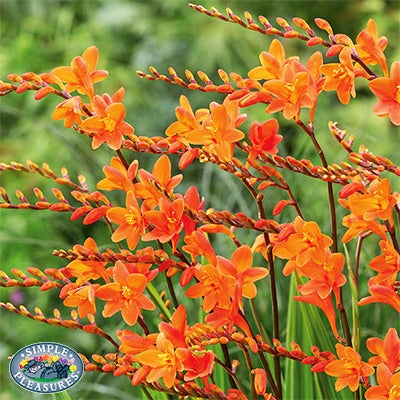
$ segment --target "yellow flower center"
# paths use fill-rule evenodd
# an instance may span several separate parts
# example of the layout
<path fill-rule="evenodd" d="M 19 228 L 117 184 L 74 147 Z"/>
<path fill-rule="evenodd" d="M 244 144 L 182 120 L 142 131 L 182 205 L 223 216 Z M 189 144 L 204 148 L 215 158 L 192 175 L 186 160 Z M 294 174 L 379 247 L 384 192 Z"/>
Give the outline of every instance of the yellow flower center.
<path fill-rule="evenodd" d="M 295 79 L 294 83 L 287 82 L 284 86 L 288 89 L 289 93 L 288 100 L 293 104 L 297 102 L 299 95 L 298 97 L 298 92 L 296 86 L 297 82 L 298 84 L 298 79 Z"/>
<path fill-rule="evenodd" d="M 389 394 L 388 400 L 395 400 L 400 398 L 400 386 L 398 385 L 393 385 L 389 391 L 388 396 Z"/>
<path fill-rule="evenodd" d="M 397 102 L 398 103 L 400 104 L 400 85 L 399 85 L 396 87 L 397 91 L 395 99 Z"/>
<path fill-rule="evenodd" d="M 221 133 L 218 128 L 213 125 L 207 125 L 206 128 L 209 132 L 211 132 L 212 137 L 207 140 L 204 144 L 208 145 L 214 143 L 212 144 L 216 144 L 220 142 L 221 140 Z"/>
<path fill-rule="evenodd" d="M 214 133 L 218 132 L 217 131 L 217 128 L 216 127 L 212 125 L 208 125 L 207 127 L 206 125 L 206 129 L 211 132 Z"/>
<path fill-rule="evenodd" d="M 332 264 L 330 264 L 324 263 L 323 269 L 329 273 L 333 271 L 334 267 Z"/>
<path fill-rule="evenodd" d="M 105 130 L 109 132 L 110 132 L 114 131 L 116 123 L 110 116 L 108 113 L 105 118 L 100 119 L 100 121 L 103 125 Z"/>
<path fill-rule="evenodd" d="M 126 222 L 130 225 L 138 225 L 140 218 L 140 216 L 138 210 L 131 208 L 128 213 L 127 212 L 124 216 L 126 220 Z"/>
<path fill-rule="evenodd" d="M 314 233 L 305 231 L 304 233 L 303 231 L 303 241 L 308 243 L 311 244 L 315 244 L 316 241 L 317 243 L 316 236 Z"/>
<path fill-rule="evenodd" d="M 391 255 L 384 255 L 385 264 L 390 265 L 396 266 L 397 262 L 397 257 L 393 254 L 389 254 Z"/>
<path fill-rule="evenodd" d="M 284 86 L 291 92 L 295 91 L 296 89 L 294 85 L 295 84 L 289 83 L 285 83 L 285 85 Z"/>
<path fill-rule="evenodd" d="M 167 220 L 170 224 L 176 224 L 177 220 L 174 215 L 175 214 L 173 211 L 172 216 L 166 216 Z"/>
<path fill-rule="evenodd" d="M 121 294 L 124 298 L 129 299 L 131 298 L 133 293 L 132 292 L 132 291 L 128 286 L 124 285 L 121 288 Z"/>
<path fill-rule="evenodd" d="M 157 356 L 161 363 L 165 365 L 173 365 L 174 363 L 174 361 L 172 355 L 168 353 L 161 353 L 163 354 L 158 354 L 158 356 Z"/>
<path fill-rule="evenodd" d="M 342 79 L 346 77 L 347 76 L 346 71 L 340 64 L 333 72 L 332 76 L 333 78 Z"/>

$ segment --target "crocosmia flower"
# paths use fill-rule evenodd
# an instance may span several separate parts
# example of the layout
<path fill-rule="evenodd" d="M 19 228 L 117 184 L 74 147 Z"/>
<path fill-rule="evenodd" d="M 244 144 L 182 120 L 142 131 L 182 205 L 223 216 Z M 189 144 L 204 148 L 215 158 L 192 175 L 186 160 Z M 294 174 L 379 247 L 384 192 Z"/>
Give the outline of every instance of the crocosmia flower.
<path fill-rule="evenodd" d="M 266 121 L 262 124 L 256 121 L 251 125 L 249 133 L 249 139 L 252 145 L 249 149 L 249 158 L 254 159 L 261 154 L 277 154 L 278 150 L 276 146 L 281 142 L 283 137 L 278 134 L 279 129 L 279 125 L 277 119 L 273 119 Z"/>
<path fill-rule="evenodd" d="M 106 301 L 103 311 L 103 317 L 109 317 L 120 311 L 125 322 L 129 325 L 135 324 L 142 309 L 149 310 L 154 310 L 156 305 L 147 297 L 143 293 L 146 287 L 148 281 L 145 275 L 138 273 L 129 273 L 123 262 L 117 261 L 113 271 L 113 282 L 103 285 L 96 290 L 96 297 Z"/>
<path fill-rule="evenodd" d="M 95 114 L 82 122 L 81 126 L 82 130 L 93 136 L 92 137 L 92 148 L 96 149 L 105 142 L 114 150 L 118 150 L 121 146 L 123 137 L 125 135 L 129 135 L 134 133 L 134 129 L 131 125 L 124 121 L 126 115 L 125 106 L 121 103 L 115 103 L 107 104 L 101 96 L 95 96 L 93 102 L 94 102 Z"/>
<path fill-rule="evenodd" d="M 377 78 L 370 82 L 369 85 L 370 90 L 374 93 L 378 100 L 373 109 L 374 113 L 378 116 L 383 117 L 388 116 L 391 121 L 394 125 L 400 125 L 400 62 L 394 62 L 391 67 L 390 76 Z"/>
<path fill-rule="evenodd" d="M 348 386 L 351 391 L 356 391 L 359 387 L 361 377 L 365 383 L 367 378 L 374 373 L 374 368 L 365 362 L 361 361 L 361 356 L 353 348 L 339 344 L 336 344 L 336 349 L 338 357 L 338 360 L 334 360 L 328 363 L 325 367 L 325 372 L 329 375 L 334 376 L 338 378 L 335 384 L 336 391 L 339 391 Z"/>
<path fill-rule="evenodd" d="M 114 207 L 107 211 L 107 217 L 113 222 L 119 225 L 110 238 L 115 242 L 118 242 L 124 239 L 127 239 L 129 249 L 134 249 L 139 241 L 140 237 L 144 232 L 144 223 L 138 204 L 133 192 L 129 191 L 126 198 L 126 207 Z"/>
<path fill-rule="evenodd" d="M 93 46 L 85 50 L 82 56 L 78 56 L 73 59 L 70 66 L 64 66 L 58 67 L 52 70 L 52 73 L 59 77 L 62 81 L 67 83 L 66 88 L 69 92 L 76 90 L 80 93 L 88 95 L 91 100 L 94 95 L 94 84 L 104 79 L 108 76 L 108 72 L 104 70 L 95 70 L 98 62 L 98 51 L 97 47 Z"/>

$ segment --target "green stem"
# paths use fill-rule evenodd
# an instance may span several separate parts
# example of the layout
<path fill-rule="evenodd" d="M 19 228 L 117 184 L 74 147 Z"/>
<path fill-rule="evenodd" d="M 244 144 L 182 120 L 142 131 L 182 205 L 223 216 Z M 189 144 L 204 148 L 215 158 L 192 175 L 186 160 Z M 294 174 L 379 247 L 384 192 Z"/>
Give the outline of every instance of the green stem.
<path fill-rule="evenodd" d="M 153 398 L 149 391 L 148 392 L 147 388 L 142 385 L 141 388 L 147 399 L 152 400 L 153 400 Z"/>
<path fill-rule="evenodd" d="M 150 295 L 157 304 L 166 318 L 170 321 L 171 319 L 171 313 L 162 299 L 159 293 L 152 283 L 148 282 L 147 285 L 147 289 Z"/>
<path fill-rule="evenodd" d="M 359 269 L 361 252 L 363 240 L 364 240 L 366 236 L 362 235 L 358 238 L 357 244 L 355 258 L 354 275 L 355 283 L 357 286 L 358 289 L 358 281 Z"/>

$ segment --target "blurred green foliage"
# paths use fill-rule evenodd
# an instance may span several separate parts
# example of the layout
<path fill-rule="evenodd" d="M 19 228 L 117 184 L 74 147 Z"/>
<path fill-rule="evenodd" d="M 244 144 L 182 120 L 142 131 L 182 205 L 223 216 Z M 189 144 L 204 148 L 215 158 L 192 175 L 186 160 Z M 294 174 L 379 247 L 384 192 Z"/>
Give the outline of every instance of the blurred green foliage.
<path fill-rule="evenodd" d="M 186 67 L 194 72 L 200 69 L 216 80 L 218 67 L 243 74 L 259 63 L 258 54 L 267 49 L 272 38 L 245 30 L 236 25 L 212 19 L 191 10 L 185 1 L 161 0 L 126 1 L 18 0 L 0 0 L 0 79 L 5 79 L 8 73 L 45 72 L 59 65 L 68 65 L 73 58 L 91 45 L 97 45 L 100 55 L 99 68 L 110 71 L 109 78 L 97 86 L 101 92 L 113 93 L 122 85 L 126 90 L 127 120 L 134 125 L 138 135 L 160 135 L 174 119 L 174 109 L 181 93 L 187 95 L 194 107 L 207 106 L 211 100 L 221 101 L 220 95 L 191 92 L 164 83 L 141 80 L 135 74 L 135 70 L 145 70 L 152 64 L 161 72 L 167 72 L 168 66 L 173 66 L 181 76 Z M 71 178 L 84 173 L 92 187 L 102 176 L 101 167 L 107 163 L 112 154 L 104 146 L 93 153 L 88 139 L 64 128 L 61 121 L 51 121 L 51 114 L 59 99 L 49 97 L 39 102 L 33 100 L 32 92 L 0 98 L 0 161 L 5 162 L 31 160 L 39 164 L 45 160 L 57 174 L 63 165 L 69 169 Z M 64 266 L 65 262 L 50 255 L 53 249 L 69 248 L 93 235 L 104 248 L 113 246 L 98 226 L 83 227 L 80 221 L 70 222 L 68 215 L 43 212 L 0 210 L 0 251 L 1 269 L 34 266 L 43 268 Z M 399 58 L 399 1 L 379 0 L 332 1 L 319 0 L 307 1 L 229 1 L 218 0 L 201 2 L 206 7 L 214 6 L 222 12 L 227 5 L 240 15 L 247 9 L 255 16 L 264 14 L 272 23 L 277 15 L 285 18 L 302 17 L 311 24 L 315 17 L 326 18 L 337 32 L 345 33 L 354 38 L 372 16 L 376 20 L 380 34 L 389 37 L 389 45 L 386 52 L 389 62 Z M 378 119 L 372 113 L 374 100 L 367 96 L 365 88 L 360 88 L 357 102 L 348 107 L 339 104 L 333 92 L 322 97 L 317 109 L 316 132 L 331 162 L 342 154 L 326 127 L 329 120 L 338 120 L 341 126 L 356 136 L 357 145 L 363 143 L 377 154 L 391 158 L 396 164 L 400 161 L 393 144 L 399 141 L 399 135 L 386 119 Z M 25 345 L 37 341 L 53 340 L 63 342 L 86 354 L 108 351 L 107 344 L 87 334 L 52 327 L 2 312 L 0 327 L 0 383 L 3 400 L 18 398 L 8 378 L 6 357 Z M 195 163 L 186 170 L 182 191 L 191 184 L 196 184 L 201 194 L 207 198 L 207 206 L 256 215 L 247 195 L 231 176 L 222 175 L 211 166 Z M 85 384 L 71 396 L 77 399 L 124 399 L 142 395 L 124 378 L 94 377 L 88 374 Z M 326 213 L 326 187 L 322 184 L 303 177 L 288 177 L 303 207 L 306 219 L 323 220 Z M 0 300 L 22 302 L 30 309 L 37 305 L 47 313 L 62 304 L 55 293 L 44 294 L 34 288 L 27 290 L 1 289 Z M 280 120 L 285 140 L 280 149 L 282 155 L 290 154 L 298 158 L 308 158 L 318 164 L 318 158 L 305 137 L 293 125 L 291 121 Z M 8 172 L 0 174 L 1 184 L 10 192 L 18 188 L 29 196 L 36 185 L 49 195 L 53 183 L 34 175 Z M 386 307 L 382 315 L 372 306 L 368 306 L 368 335 L 382 332 L 389 325 L 393 314 Z M 315 50 L 295 41 L 285 41 L 287 55 L 299 54 L 304 58 Z M 280 304 L 285 309 L 289 288 L 288 281 L 279 280 Z M 130 154 L 139 159 L 141 167 L 150 168 L 155 160 L 154 156 Z M 247 111 L 250 120 L 267 118 L 261 106 Z M 280 195 L 271 191 L 268 202 L 273 205 Z M 376 243 L 371 241 L 371 251 L 364 255 L 365 261 L 372 256 Z M 259 304 L 262 313 L 268 315 L 269 304 Z M 363 269 L 363 282 L 369 278 Z M 329 231 L 328 219 L 324 230 Z M 290 216 L 290 209 L 282 217 Z"/>

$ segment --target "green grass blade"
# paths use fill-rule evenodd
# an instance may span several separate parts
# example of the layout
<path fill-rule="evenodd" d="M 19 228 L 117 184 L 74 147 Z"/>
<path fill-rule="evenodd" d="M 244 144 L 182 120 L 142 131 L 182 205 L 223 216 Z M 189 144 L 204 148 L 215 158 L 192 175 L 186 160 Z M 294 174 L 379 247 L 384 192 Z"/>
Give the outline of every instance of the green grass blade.
<path fill-rule="evenodd" d="M 335 338 L 330 333 L 329 325 L 327 321 L 317 308 L 308 304 L 290 300 L 288 312 L 286 341 L 288 346 L 293 341 L 299 343 L 304 351 L 309 354 L 311 345 L 316 345 L 323 351 L 334 351 Z M 304 365 L 299 362 L 287 359 L 285 365 L 284 398 L 300 400 L 319 399 L 338 399 L 347 400 L 349 393 L 336 392 L 334 386 L 335 379 L 323 373 L 311 373 L 309 365 Z M 294 273 L 291 278 L 290 299 L 297 294 L 297 280 Z"/>
<path fill-rule="evenodd" d="M 71 400 L 73 399 L 69 396 L 68 391 L 63 391 L 61 392 L 54 393 L 51 395 L 51 399 L 54 400 Z"/>

